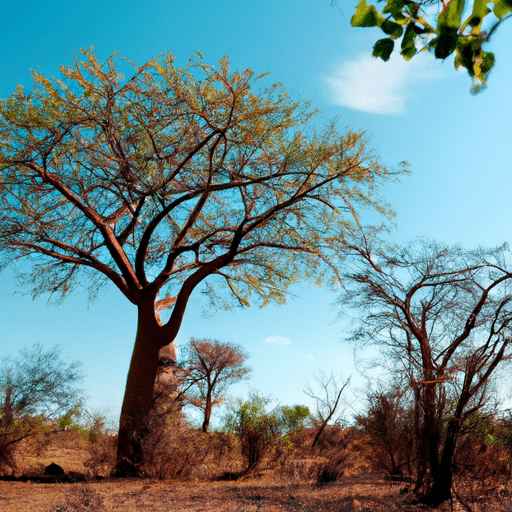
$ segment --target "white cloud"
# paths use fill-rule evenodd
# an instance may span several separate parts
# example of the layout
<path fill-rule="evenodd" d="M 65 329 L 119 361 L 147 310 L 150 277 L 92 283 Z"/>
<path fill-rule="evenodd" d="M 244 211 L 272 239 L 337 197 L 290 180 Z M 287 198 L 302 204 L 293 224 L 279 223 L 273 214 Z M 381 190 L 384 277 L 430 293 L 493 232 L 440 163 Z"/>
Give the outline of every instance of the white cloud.
<path fill-rule="evenodd" d="M 315 356 L 309 352 L 304 355 L 304 359 L 311 361 L 314 361 L 315 360 Z"/>
<path fill-rule="evenodd" d="M 288 345 L 291 343 L 290 339 L 280 336 L 272 336 L 264 339 L 264 342 L 267 343 L 271 344 Z"/>
<path fill-rule="evenodd" d="M 398 115 L 405 111 L 406 101 L 410 95 L 407 89 L 412 83 L 436 79 L 442 77 L 439 67 L 440 62 L 435 62 L 432 56 L 425 54 L 416 55 L 411 61 L 405 61 L 395 50 L 388 63 L 367 54 L 360 55 L 357 59 L 343 62 L 334 72 L 332 76 L 324 77 L 329 89 L 329 98 L 336 104 L 351 108 L 355 110 L 378 114 L 391 114 Z"/>

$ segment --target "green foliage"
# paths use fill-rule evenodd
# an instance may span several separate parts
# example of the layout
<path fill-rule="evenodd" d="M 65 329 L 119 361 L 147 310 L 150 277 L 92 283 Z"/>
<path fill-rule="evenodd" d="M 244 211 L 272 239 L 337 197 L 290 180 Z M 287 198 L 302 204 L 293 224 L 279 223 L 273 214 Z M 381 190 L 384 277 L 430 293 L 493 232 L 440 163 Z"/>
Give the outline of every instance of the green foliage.
<path fill-rule="evenodd" d="M 382 16 L 378 12 L 376 8 L 372 5 L 368 6 L 365 0 L 360 0 L 357 6 L 356 11 L 352 18 L 351 22 L 353 26 L 362 27 L 368 27 L 381 26 L 384 20 Z"/>
<path fill-rule="evenodd" d="M 304 423 L 310 414 L 308 407 L 299 405 L 278 407 L 271 411 L 267 410 L 272 400 L 253 391 L 247 400 L 239 399 L 230 407 L 224 419 L 224 430 L 235 434 L 240 440 L 242 455 L 246 462 L 246 471 L 250 471 L 256 468 L 270 447 L 281 441 L 287 446 L 291 447 L 289 436 L 297 433 L 304 427 Z"/>
<path fill-rule="evenodd" d="M 415 44 L 415 39 L 417 35 L 416 26 L 414 23 L 409 23 L 406 28 L 404 36 L 401 43 L 401 54 L 405 60 L 410 60 L 417 52 Z"/>
<path fill-rule="evenodd" d="M 268 427 L 274 428 L 277 423 L 275 416 L 266 410 L 272 399 L 253 392 L 247 400 L 238 399 L 225 416 L 224 423 L 224 431 L 235 433 L 241 439 L 248 433 L 255 430 L 259 430 L 266 431 L 266 434 L 270 434 Z"/>
<path fill-rule="evenodd" d="M 293 100 L 279 84 L 267 85 L 250 70 L 233 72 L 226 57 L 216 67 L 205 64 L 200 56 L 182 68 L 175 66 L 173 55 L 166 54 L 135 69 L 132 77 L 125 80 L 112 57 L 102 65 L 94 54 L 82 50 L 83 60 L 61 68 L 62 79 L 49 79 L 34 71 L 34 84 L 30 93 L 21 88 L 0 103 L 0 268 L 18 258 L 31 258 L 32 271 L 19 276 L 37 294 L 51 293 L 58 301 L 84 282 L 94 298 L 103 284 L 111 280 L 134 305 L 152 296 L 161 308 L 182 304 L 198 283 L 213 306 L 248 306 L 256 296 L 262 305 L 285 300 L 288 285 L 304 280 L 340 282 L 329 241 L 347 234 L 358 225 L 357 205 L 372 206 L 385 215 L 389 213 L 372 190 L 390 173 L 366 153 L 362 133 L 341 135 L 334 122 L 317 129 L 311 124 L 316 113 L 308 103 Z M 184 300 L 158 301 L 158 295 L 175 297 L 183 290 Z M 186 291 L 180 287 L 190 277 Z"/>
<path fill-rule="evenodd" d="M 236 434 L 241 443 L 241 451 L 246 463 L 246 471 L 254 470 L 261 460 L 273 440 L 278 435 L 277 421 L 275 415 L 266 411 L 267 406 L 271 403 L 271 399 L 260 395 L 256 393 L 252 393 L 247 401 L 239 399 L 227 414 L 225 418 L 225 430 Z"/>
<path fill-rule="evenodd" d="M 427 13 L 422 8 L 426 1 L 387 0 L 380 13 L 374 5 L 368 5 L 366 0 L 360 0 L 350 23 L 355 27 L 378 27 L 391 38 L 381 39 L 374 45 L 373 56 L 381 58 L 385 61 L 389 60 L 394 47 L 392 39 L 398 39 L 403 35 L 400 52 L 405 60 L 409 60 L 420 51 L 431 50 L 436 58 L 443 60 L 454 54 L 454 64 L 456 68 L 464 67 L 473 80 L 472 92 L 477 93 L 485 87 L 495 59 L 492 53 L 484 51 L 483 46 L 500 24 L 512 14 L 512 0 L 473 0 L 473 7 L 464 19 L 464 13 L 469 3 L 464 0 L 448 0 L 440 6 L 437 16 L 427 22 Z M 489 30 L 481 29 L 485 20 L 493 24 Z M 492 5 L 492 9 L 487 6 Z"/>
<path fill-rule="evenodd" d="M 497 422 L 493 416 L 487 413 L 480 411 L 475 411 L 467 416 L 463 422 L 462 431 L 466 439 L 470 440 L 472 444 L 478 444 L 495 448 L 497 450 L 504 449 L 511 438 L 511 433 L 509 429 Z"/>
<path fill-rule="evenodd" d="M 80 408 L 76 407 L 67 412 L 67 413 L 61 416 L 57 420 L 57 425 L 60 430 L 67 430 L 73 428 L 78 428 L 79 426 L 76 421 L 77 419 L 81 417 L 81 412 Z"/>
<path fill-rule="evenodd" d="M 284 433 L 296 433 L 300 431 L 304 428 L 306 420 L 310 417 L 310 411 L 307 406 L 297 405 L 291 406 L 281 406 L 276 411 L 277 419 L 280 426 Z"/>
<path fill-rule="evenodd" d="M 383 61 L 388 61 L 393 50 L 394 46 L 394 42 L 391 38 L 386 38 L 380 40 L 375 43 L 373 51 L 373 56 L 382 58 Z"/>

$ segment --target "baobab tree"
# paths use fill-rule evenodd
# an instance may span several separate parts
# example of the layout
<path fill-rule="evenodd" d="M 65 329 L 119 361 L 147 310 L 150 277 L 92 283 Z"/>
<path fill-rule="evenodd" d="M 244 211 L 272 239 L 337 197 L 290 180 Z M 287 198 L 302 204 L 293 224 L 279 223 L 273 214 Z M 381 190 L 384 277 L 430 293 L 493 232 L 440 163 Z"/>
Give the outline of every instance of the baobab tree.
<path fill-rule="evenodd" d="M 407 376 L 415 404 L 415 425 L 418 449 L 417 490 L 424 484 L 427 474 L 431 482 L 424 496 L 424 502 L 436 505 L 450 498 L 453 475 L 453 461 L 458 438 L 465 420 L 485 404 L 487 384 L 498 366 L 512 357 L 512 273 L 510 269 L 510 255 L 506 247 L 490 250 L 469 251 L 422 240 L 403 248 L 391 247 L 362 240 L 354 249 L 355 255 L 353 272 L 347 275 L 347 291 L 341 302 L 361 310 L 361 320 L 357 322 L 353 338 L 354 342 L 380 345 L 397 373 Z"/>
<path fill-rule="evenodd" d="M 191 295 L 198 287 L 214 301 L 246 306 L 252 299 L 262 304 L 284 301 L 288 285 L 308 279 L 333 283 L 339 280 L 331 240 L 347 237 L 358 222 L 356 211 L 367 206 L 388 214 L 375 195 L 375 188 L 391 175 L 367 150 L 363 134 L 348 131 L 341 136 L 334 122 L 317 129 L 312 124 L 315 112 L 305 103 L 291 99 L 278 84 L 257 88 L 263 77 L 254 78 L 252 71 L 232 72 L 225 57 L 216 68 L 206 65 L 200 57 L 183 68 L 175 67 L 173 56 L 168 54 L 135 68 L 133 76 L 125 80 L 111 57 L 102 65 L 91 52 L 82 51 L 84 57 L 69 67 L 62 67 L 59 81 L 33 72 L 34 86 L 28 93 L 20 86 L 10 98 L 0 101 L 0 249 L 2 266 L 21 258 L 32 266 L 25 275 L 36 296 L 45 292 L 60 300 L 80 283 L 85 283 L 94 297 L 103 283 L 110 282 L 137 308 L 137 330 L 120 418 L 117 475 L 139 474 L 142 462 L 138 421 L 151 402 L 160 349 L 175 340 Z M 164 321 L 160 314 L 165 308 L 169 314 Z"/>

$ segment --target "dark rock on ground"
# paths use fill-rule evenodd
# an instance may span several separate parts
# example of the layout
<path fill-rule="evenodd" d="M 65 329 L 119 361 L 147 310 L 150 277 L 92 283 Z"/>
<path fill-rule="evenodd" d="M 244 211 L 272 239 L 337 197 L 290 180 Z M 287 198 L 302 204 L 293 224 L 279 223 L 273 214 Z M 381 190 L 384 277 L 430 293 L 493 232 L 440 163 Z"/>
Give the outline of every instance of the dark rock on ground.
<path fill-rule="evenodd" d="M 55 476 L 63 476 L 65 473 L 62 467 L 52 462 L 51 464 L 46 467 L 44 472 L 46 475 Z"/>

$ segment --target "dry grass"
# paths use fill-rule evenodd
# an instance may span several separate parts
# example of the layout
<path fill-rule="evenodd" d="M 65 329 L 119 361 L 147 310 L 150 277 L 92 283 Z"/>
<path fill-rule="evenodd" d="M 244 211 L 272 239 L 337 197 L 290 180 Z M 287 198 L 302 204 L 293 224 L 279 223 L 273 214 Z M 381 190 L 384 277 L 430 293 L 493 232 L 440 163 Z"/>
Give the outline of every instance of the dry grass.
<path fill-rule="evenodd" d="M 148 479 L 124 479 L 67 484 L 43 484 L 12 482 L 0 482 L 0 511 L 19 512 L 118 511 L 130 512 L 141 511 L 219 511 L 256 512 L 319 511 L 358 512 L 407 510 L 397 504 L 398 488 L 378 480 L 345 479 L 335 484 L 320 486 L 309 484 L 289 484 L 267 481 L 179 483 Z"/>
<path fill-rule="evenodd" d="M 45 467 L 53 462 L 65 468 L 66 472 L 73 471 L 83 473 L 88 473 L 84 467 L 84 463 L 87 459 L 89 455 L 85 449 L 86 441 L 78 437 L 74 431 L 69 432 L 58 432 L 52 437 L 52 441 L 46 449 L 42 450 L 39 454 L 35 453 L 31 450 L 21 450 L 17 452 L 18 472 L 25 474 L 42 474 Z"/>
<path fill-rule="evenodd" d="M 6 512 L 137 512 L 141 511 L 192 512 L 210 511 L 227 512 L 374 512 L 416 512 L 426 508 L 411 503 L 411 498 L 399 496 L 400 486 L 375 477 L 363 478 L 346 477 L 335 483 L 323 486 L 308 484 L 289 484 L 265 479 L 257 481 L 231 482 L 168 482 L 152 479 L 130 479 L 93 481 L 85 483 L 43 484 L 12 482 L 0 482 L 0 512 Z M 505 503 L 502 498 L 470 505 L 473 512 L 491 512 L 506 511 L 511 502 Z M 435 510 L 444 511 L 466 511 L 459 503 L 447 504 Z"/>
<path fill-rule="evenodd" d="M 68 475 L 73 472 L 83 474 L 88 481 L 69 483 L 45 483 L 10 481 L 0 481 L 0 512 L 101 512 L 120 511 L 127 512 L 150 511 L 180 512 L 184 511 L 255 512 L 415 512 L 426 509 L 414 503 L 412 496 L 399 494 L 405 484 L 386 481 L 382 476 L 358 474 L 348 471 L 335 482 L 324 485 L 315 484 L 317 470 L 327 460 L 321 457 L 314 458 L 304 450 L 297 450 L 294 456 L 243 479 L 235 481 L 198 481 L 219 475 L 220 465 L 216 468 L 203 464 L 197 469 L 206 468 L 205 475 L 198 471 L 190 475 L 188 481 L 162 480 L 153 478 L 139 479 L 94 479 L 90 468 L 83 467 L 88 455 L 84 440 L 72 432 L 61 432 L 56 435 L 48 448 L 37 457 L 28 454 L 20 458 L 20 470 L 26 475 L 42 475 L 45 466 L 53 462 L 62 466 Z M 467 502 L 468 509 L 458 503 L 444 504 L 439 511 L 506 512 L 512 510 L 512 493 L 504 485 L 499 493 L 488 495 L 485 500 Z M 213 437 L 213 458 L 235 462 L 233 449 L 230 445 L 222 446 L 226 439 Z M 355 459 L 350 461 L 349 467 L 354 468 Z"/>

